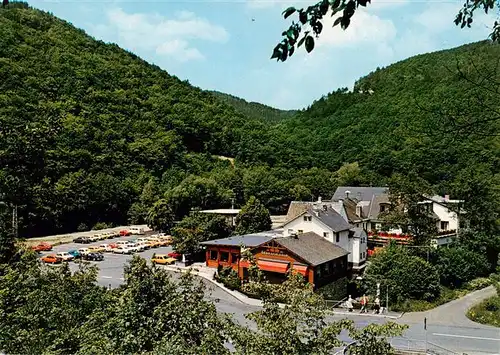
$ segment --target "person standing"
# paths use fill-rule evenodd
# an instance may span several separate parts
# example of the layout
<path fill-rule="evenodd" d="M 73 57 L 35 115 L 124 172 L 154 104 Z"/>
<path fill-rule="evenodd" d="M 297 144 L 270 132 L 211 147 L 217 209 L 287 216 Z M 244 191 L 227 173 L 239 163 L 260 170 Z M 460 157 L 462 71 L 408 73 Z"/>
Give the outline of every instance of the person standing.
<path fill-rule="evenodd" d="M 376 297 L 374 304 L 374 313 L 378 314 L 380 311 L 380 301 L 379 297 Z"/>
<path fill-rule="evenodd" d="M 353 298 L 352 300 L 351 295 L 349 295 L 348 300 L 346 302 L 346 306 L 349 312 L 352 312 L 353 308 Z"/>
<path fill-rule="evenodd" d="M 364 313 L 366 312 L 367 302 L 368 304 L 368 299 L 364 293 L 363 295 L 360 302 L 361 304 L 361 308 L 360 313 Z"/>

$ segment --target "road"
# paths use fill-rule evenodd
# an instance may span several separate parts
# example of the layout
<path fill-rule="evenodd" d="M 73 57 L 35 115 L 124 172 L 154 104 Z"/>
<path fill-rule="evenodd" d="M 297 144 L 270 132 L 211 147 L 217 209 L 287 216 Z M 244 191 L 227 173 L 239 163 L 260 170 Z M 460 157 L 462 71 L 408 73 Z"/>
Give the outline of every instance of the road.
<path fill-rule="evenodd" d="M 470 355 L 500 354 L 500 329 L 475 323 L 467 319 L 464 315 L 464 310 L 479 299 L 484 297 L 487 291 L 478 291 L 477 296 L 473 295 L 463 300 L 458 300 L 442 306 L 427 312 L 406 314 L 396 322 L 409 325 L 404 337 L 392 339 L 393 344 L 398 346 L 425 347 L 425 338 L 434 349 L 444 348 L 460 354 L 464 352 Z M 243 303 L 209 281 L 201 278 L 206 286 L 206 298 L 215 301 L 218 311 L 232 314 L 235 320 L 246 323 L 245 314 L 258 310 L 260 307 L 248 305 Z M 123 268 L 126 262 L 131 259 L 132 255 L 122 255 L 106 253 L 103 262 L 92 262 L 99 266 L 98 281 L 101 285 L 114 288 L 123 283 Z M 383 318 L 370 317 L 353 314 L 347 317 L 355 321 L 358 326 L 363 326 L 373 323 L 384 324 L 387 320 Z M 172 251 L 172 247 L 162 247 L 138 253 L 143 258 L 150 259 L 153 253 L 162 254 Z M 51 253 L 76 249 L 87 246 L 80 244 L 70 243 L 55 247 Z M 106 240 L 93 243 L 88 245 L 95 245 L 112 242 L 114 240 Z M 332 321 L 342 319 L 347 316 L 335 316 L 328 319 Z M 424 330 L 423 323 L 424 316 L 428 319 L 427 324 L 427 331 Z M 135 239 L 136 237 L 121 237 L 120 240 Z M 70 263 L 72 270 L 78 267 L 75 263 Z M 178 278 L 179 274 L 171 272 L 173 278 Z M 347 335 L 342 335 L 343 340 L 348 340 Z"/>

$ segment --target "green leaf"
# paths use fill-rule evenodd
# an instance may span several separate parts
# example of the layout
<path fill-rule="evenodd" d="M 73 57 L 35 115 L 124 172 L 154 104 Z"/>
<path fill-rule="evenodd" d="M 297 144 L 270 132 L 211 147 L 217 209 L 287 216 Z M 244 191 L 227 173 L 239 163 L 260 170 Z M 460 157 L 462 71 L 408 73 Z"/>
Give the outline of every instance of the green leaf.
<path fill-rule="evenodd" d="M 281 54 L 280 45 L 278 45 L 274 48 L 273 53 L 270 59 L 279 58 L 281 57 Z"/>
<path fill-rule="evenodd" d="M 338 25 L 342 21 L 342 17 L 338 17 L 334 22 L 333 26 L 331 27 L 334 27 Z"/>
<path fill-rule="evenodd" d="M 283 12 L 282 14 L 284 15 L 284 19 L 288 18 L 291 15 L 296 12 L 296 8 L 294 7 L 290 7 L 288 8 L 284 11 Z"/>
<path fill-rule="evenodd" d="M 305 47 L 307 52 L 310 53 L 314 48 L 314 38 L 311 36 L 307 36 L 306 40 L 305 41 Z"/>
<path fill-rule="evenodd" d="M 307 22 L 307 13 L 302 10 L 301 10 L 299 14 L 299 19 L 302 24 L 306 24 Z"/>
<path fill-rule="evenodd" d="M 307 35 L 305 36 L 298 42 L 297 47 L 303 46 L 302 45 L 304 42 L 307 36 Z"/>
<path fill-rule="evenodd" d="M 320 8 L 320 11 L 322 15 L 326 15 L 327 11 L 328 13 L 329 5 L 329 1 L 327 0 L 323 0 L 319 8 Z"/>

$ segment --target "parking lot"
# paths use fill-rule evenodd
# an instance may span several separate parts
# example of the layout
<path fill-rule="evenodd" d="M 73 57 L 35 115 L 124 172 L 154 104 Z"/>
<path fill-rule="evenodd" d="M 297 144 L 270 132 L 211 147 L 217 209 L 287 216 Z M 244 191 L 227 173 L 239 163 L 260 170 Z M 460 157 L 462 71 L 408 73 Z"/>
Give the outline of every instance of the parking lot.
<path fill-rule="evenodd" d="M 97 261 L 90 261 L 89 263 L 99 267 L 98 283 L 104 286 L 117 287 L 124 281 L 123 274 L 123 269 L 126 262 L 132 259 L 133 255 L 127 255 L 117 254 L 109 252 L 104 252 L 104 260 L 96 262 Z M 111 239 L 101 240 L 87 244 L 73 243 L 64 244 L 53 247 L 52 251 L 49 251 L 40 253 L 40 257 L 45 255 L 54 254 L 60 252 L 66 252 L 72 250 L 77 250 L 81 248 L 87 248 L 90 246 L 97 246 L 101 244 L 105 244 L 117 242 L 119 240 L 129 240 L 136 239 L 143 236 L 132 235 L 134 236 L 118 237 Z M 150 260 L 153 254 L 167 254 L 173 251 L 172 246 L 162 247 L 154 248 L 137 253 L 136 254 L 148 260 Z M 78 262 L 69 262 L 70 268 L 73 270 L 77 270 L 78 266 Z M 53 266 L 58 267 L 59 263 Z"/>

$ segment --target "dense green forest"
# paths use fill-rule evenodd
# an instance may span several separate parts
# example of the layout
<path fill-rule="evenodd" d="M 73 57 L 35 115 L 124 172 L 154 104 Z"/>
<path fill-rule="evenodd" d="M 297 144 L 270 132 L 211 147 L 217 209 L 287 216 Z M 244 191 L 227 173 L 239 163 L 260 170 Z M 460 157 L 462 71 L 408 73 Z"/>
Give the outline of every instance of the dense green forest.
<path fill-rule="evenodd" d="M 0 188 L 5 205 L 18 206 L 21 236 L 42 235 L 90 228 L 96 223 L 141 223 L 154 203 L 164 197 L 179 220 L 193 208 L 211 208 L 229 206 L 232 198 L 239 207 L 253 195 L 274 213 L 284 213 L 290 200 L 329 197 L 340 184 L 387 184 L 394 173 L 416 172 L 440 192 L 467 199 L 476 212 L 488 211 L 484 218 L 496 221 L 498 204 L 491 207 L 498 193 L 499 142 L 497 121 L 488 120 L 493 109 L 498 107 L 498 97 L 476 90 L 460 73 L 467 73 L 467 79 L 477 79 L 496 64 L 500 55 L 500 47 L 481 42 L 451 50 L 418 56 L 377 71 L 358 81 L 353 93 L 343 88 L 325 96 L 304 110 L 294 113 L 278 110 L 225 95 L 201 90 L 115 45 L 96 40 L 68 23 L 21 3 L 14 3 L 0 10 Z M 467 127 L 469 117 L 477 120 L 478 130 L 450 131 L 457 116 L 461 127 Z M 234 157 L 235 166 L 217 156 Z"/>
<path fill-rule="evenodd" d="M 282 110 L 259 103 L 255 102 L 247 102 L 246 100 L 224 93 L 216 91 L 212 91 L 213 94 L 221 100 L 234 107 L 239 112 L 250 118 L 264 121 L 270 123 L 277 123 L 294 115 L 298 111 L 292 110 Z"/>

